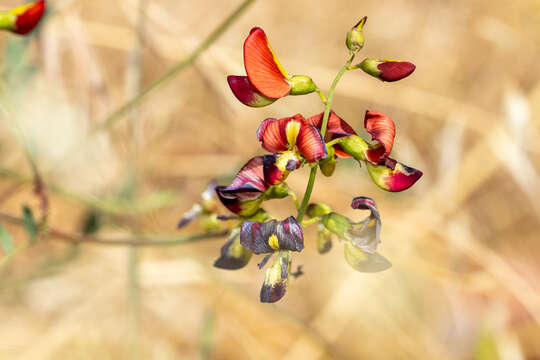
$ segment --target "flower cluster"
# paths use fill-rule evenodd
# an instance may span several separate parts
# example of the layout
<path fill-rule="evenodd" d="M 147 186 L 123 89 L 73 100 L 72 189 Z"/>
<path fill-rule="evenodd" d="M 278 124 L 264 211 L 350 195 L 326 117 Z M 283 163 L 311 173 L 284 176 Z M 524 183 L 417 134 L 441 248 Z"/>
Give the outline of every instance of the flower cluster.
<path fill-rule="evenodd" d="M 318 169 L 326 176 L 332 176 L 340 158 L 352 158 L 364 164 L 373 182 L 384 191 L 397 192 L 408 189 L 422 176 L 422 172 L 399 162 L 390 157 L 396 133 L 394 121 L 387 115 L 379 111 L 367 110 L 364 116 L 364 129 L 371 137 L 369 141 L 364 139 L 344 120 L 331 109 L 331 100 L 335 86 L 345 71 L 359 69 L 383 81 L 397 81 L 411 74 L 416 67 L 410 62 L 368 58 L 353 66 L 354 57 L 364 46 L 363 28 L 368 18 L 364 18 L 348 32 L 346 39 L 349 57 L 329 91 L 328 101 L 310 77 L 303 75 L 290 76 L 283 68 L 269 44 L 266 34 L 261 28 L 253 28 L 244 42 L 244 65 L 247 76 L 228 76 L 227 80 L 233 93 L 243 104 L 253 107 L 267 106 L 287 95 L 300 95 L 317 92 L 325 105 L 324 112 L 306 118 L 300 114 L 279 118 L 267 118 L 261 122 L 255 136 L 267 154 L 254 157 L 243 166 L 229 186 L 215 186 L 215 193 L 220 202 L 235 215 L 226 218 L 237 221 L 230 231 L 230 236 L 221 249 L 221 254 L 214 264 L 217 268 L 236 269 L 244 267 L 254 254 L 266 254 L 258 267 L 262 268 L 274 256 L 273 262 L 267 269 L 260 295 L 261 302 L 276 302 L 284 296 L 289 280 L 301 272 L 291 272 L 292 252 L 302 252 L 304 245 L 303 227 L 318 223 L 317 248 L 322 255 L 332 249 L 332 236 L 343 242 L 346 262 L 355 269 L 364 272 L 377 272 L 390 268 L 390 262 L 376 251 L 380 243 L 381 219 L 375 201 L 371 198 L 359 196 L 353 199 L 351 205 L 353 209 L 368 210 L 371 214 L 359 221 L 354 221 L 332 210 L 327 204 L 309 202 Z M 296 202 L 298 214 L 281 221 L 274 218 L 261 207 L 269 199 L 281 199 L 289 196 Z M 301 204 L 285 182 L 292 171 L 306 165 L 311 168 L 311 175 Z M 182 225 L 199 215 L 218 217 L 213 209 L 205 205 L 210 199 L 208 190 L 203 197 L 203 202 L 194 206 L 181 221 Z"/>
<path fill-rule="evenodd" d="M 25 35 L 34 29 L 40 21 L 45 11 L 46 4 L 44 0 L 39 0 L 32 3 L 17 7 L 11 10 L 0 12 L 0 29 L 7 30 L 20 35 Z"/>

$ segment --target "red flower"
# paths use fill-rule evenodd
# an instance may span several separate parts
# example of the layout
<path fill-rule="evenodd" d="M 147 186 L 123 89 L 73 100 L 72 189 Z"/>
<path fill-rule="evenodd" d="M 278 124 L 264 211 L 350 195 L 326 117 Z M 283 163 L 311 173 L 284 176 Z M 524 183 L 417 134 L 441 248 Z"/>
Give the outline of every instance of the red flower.
<path fill-rule="evenodd" d="M 342 119 L 332 110 L 331 110 L 329 115 L 325 140 L 328 141 L 346 136 L 352 135 L 356 135 L 356 133 L 352 127 L 346 122 Z M 306 122 L 313 125 L 319 129 L 321 129 L 324 112 L 313 116 L 307 119 Z M 343 151 L 339 145 L 335 145 L 335 153 L 341 157 L 351 157 L 350 155 Z"/>
<path fill-rule="evenodd" d="M 327 153 L 325 144 L 320 133 L 316 127 L 308 123 L 302 115 L 298 114 L 291 117 L 279 119 L 268 118 L 264 120 L 257 131 L 258 140 L 262 142 L 263 149 L 275 153 L 289 150 L 294 152 L 298 151 L 308 162 L 316 162 L 327 157 Z"/>
<path fill-rule="evenodd" d="M 363 71 L 383 81 L 392 82 L 400 80 L 410 75 L 416 69 L 415 65 L 409 62 L 386 59 L 376 59 L 366 58 L 358 65 Z"/>
<path fill-rule="evenodd" d="M 303 75 L 291 76 L 284 70 L 274 53 L 269 43 L 265 33 L 261 28 L 255 27 L 250 32 L 244 43 L 244 64 L 247 76 L 237 76 L 233 75 L 226 77 L 230 87 L 237 99 L 246 105 L 254 107 L 260 107 L 268 105 L 280 98 L 289 95 L 298 95 L 307 94 L 315 91 L 316 87 L 311 78 Z"/>

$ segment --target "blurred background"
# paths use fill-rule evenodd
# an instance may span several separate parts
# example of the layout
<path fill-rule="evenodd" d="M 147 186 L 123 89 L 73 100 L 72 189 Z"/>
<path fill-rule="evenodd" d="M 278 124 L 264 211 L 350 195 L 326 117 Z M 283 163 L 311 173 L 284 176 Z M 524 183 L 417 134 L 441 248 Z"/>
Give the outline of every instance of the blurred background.
<path fill-rule="evenodd" d="M 13 239 L 12 251 L 0 250 L 0 359 L 540 359 L 540 211 L 539 194 L 540 72 L 536 69 L 540 52 L 540 2 L 532 0 L 512 1 L 460 0 L 254 1 L 205 52 L 131 109 L 111 118 L 119 108 L 188 56 L 242 1 L 106 0 L 50 0 L 47 19 L 30 38 L 0 33 L 3 114 L 0 123 L 0 222 Z M 288 97 L 260 110 L 243 106 L 230 92 L 225 77 L 229 74 L 243 75 L 242 44 L 252 26 L 262 26 L 284 67 L 292 74 L 309 74 L 325 92 L 347 56 L 344 34 L 365 14 L 369 19 L 365 28 L 366 45 L 359 56 L 409 60 L 418 66 L 414 74 L 398 83 L 383 83 L 359 71 L 346 73 L 336 92 L 333 109 L 357 130 L 362 129 L 365 109 L 381 110 L 395 119 L 397 131 L 393 157 L 424 172 L 423 178 L 409 190 L 395 195 L 380 190 L 354 161 L 340 161 L 333 178 L 318 177 L 312 200 L 326 202 L 337 211 L 358 220 L 366 215 L 348 208 L 353 196 L 365 195 L 376 199 L 383 221 L 381 252 L 394 263 L 390 270 L 375 274 L 357 273 L 344 262 L 342 244 L 336 241 L 330 254 L 318 255 L 315 244 L 317 227 L 306 228 L 306 249 L 293 257 L 295 266 L 302 263 L 305 275 L 291 282 L 285 297 L 276 304 L 260 304 L 258 296 L 265 272 L 257 268 L 258 257 L 240 271 L 225 271 L 212 267 L 225 237 L 181 244 L 183 237 L 203 232 L 197 223 L 177 232 L 177 220 L 193 205 L 212 178 L 226 185 L 249 157 L 263 153 L 254 135 L 263 118 L 315 114 L 324 110 L 317 96 Z M 55 231 L 30 243 L 23 226 L 12 217 L 22 218 L 21 207 L 27 205 L 39 221 L 45 192 L 49 200 L 48 224 Z M 81 232 L 105 239 L 137 241 L 144 238 L 176 241 L 176 246 L 129 247 L 79 242 Z M 291 200 L 271 201 L 266 208 L 281 218 L 295 213 Z M 308 168 L 291 174 L 288 184 L 301 196 L 307 182 Z M 37 171 L 46 187 L 36 196 L 33 179 Z M 2 0 L 4 10 L 22 4 L 19 0 Z"/>

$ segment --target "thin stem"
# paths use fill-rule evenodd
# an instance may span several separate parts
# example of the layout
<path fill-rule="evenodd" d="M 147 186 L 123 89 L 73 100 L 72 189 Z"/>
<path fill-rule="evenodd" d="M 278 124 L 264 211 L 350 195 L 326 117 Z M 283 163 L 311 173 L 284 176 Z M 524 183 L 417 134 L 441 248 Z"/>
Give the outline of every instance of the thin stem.
<path fill-rule="evenodd" d="M 141 102 L 151 93 L 159 88 L 183 70 L 195 62 L 200 55 L 216 41 L 255 0 L 244 0 L 218 27 L 214 29 L 200 45 L 186 58 L 173 67 L 153 83 L 130 100 L 109 116 L 104 122 L 94 129 L 94 132 L 110 128 L 126 113 Z"/>
<path fill-rule="evenodd" d="M 325 104 L 325 109 L 321 129 L 321 133 L 323 140 L 327 129 L 328 120 L 332 104 L 334 93 L 338 83 L 343 75 L 354 59 L 356 53 L 351 52 L 346 62 L 340 70 L 333 81 L 329 90 L 328 94 L 328 98 Z M 311 169 L 310 176 L 308 182 L 301 205 L 298 211 L 297 220 L 300 224 L 301 223 L 306 211 L 312 193 L 315 180 L 317 173 L 317 166 L 315 166 Z"/>
<path fill-rule="evenodd" d="M 339 143 L 344 139 L 342 138 L 338 138 L 334 139 L 326 143 L 327 148 L 329 146 L 333 146 Z"/>
<path fill-rule="evenodd" d="M 327 100 L 323 92 L 318 88 L 315 90 L 316 92 L 319 96 L 324 105 L 326 105 L 327 101 Z"/>
<path fill-rule="evenodd" d="M 172 246 L 223 237 L 227 234 L 227 232 L 211 233 L 188 236 L 181 236 L 165 238 L 155 238 L 149 235 L 144 235 L 138 236 L 138 239 L 124 238 L 112 238 L 110 239 L 87 235 L 69 233 L 55 228 L 49 228 L 46 234 L 42 235 L 49 235 L 54 238 L 73 243 L 87 243 L 101 245 L 123 246 L 130 245 L 139 247 L 148 246 Z M 16 225 L 23 226 L 23 219 L 4 213 L 0 213 L 0 219 Z"/>

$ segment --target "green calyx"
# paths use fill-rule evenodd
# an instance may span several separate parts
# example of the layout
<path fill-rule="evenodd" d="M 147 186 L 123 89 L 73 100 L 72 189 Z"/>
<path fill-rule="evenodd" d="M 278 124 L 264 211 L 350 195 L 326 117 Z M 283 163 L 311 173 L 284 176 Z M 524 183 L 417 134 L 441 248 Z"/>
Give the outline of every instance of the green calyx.
<path fill-rule="evenodd" d="M 332 212 L 331 208 L 327 205 L 322 203 L 311 203 L 307 208 L 306 213 L 308 217 L 313 218 L 320 217 L 328 214 Z"/>
<path fill-rule="evenodd" d="M 377 59 L 367 58 L 357 65 L 357 67 L 360 67 L 363 71 L 372 76 L 379 78 L 381 74 L 381 72 L 378 68 L 378 64 L 379 65 L 384 62 Z"/>
<path fill-rule="evenodd" d="M 8 12 L 0 12 L 0 30 L 15 30 L 15 28 L 16 16 Z"/>
<path fill-rule="evenodd" d="M 293 95 L 301 95 L 308 94 L 314 92 L 317 88 L 315 84 L 311 78 L 305 75 L 296 75 L 289 79 L 291 85 L 291 89 L 290 94 Z"/>
<path fill-rule="evenodd" d="M 367 17 L 363 17 L 347 34 L 346 41 L 346 46 L 350 51 L 357 52 L 363 48 L 364 44 L 363 27 L 367 21 Z"/>
<path fill-rule="evenodd" d="M 328 145 L 326 146 L 327 150 L 327 157 L 319 161 L 319 164 L 321 171 L 325 176 L 330 177 L 334 172 L 336 166 L 336 162 L 335 151 L 333 147 Z"/>
<path fill-rule="evenodd" d="M 353 227 L 352 226 L 348 218 L 342 215 L 332 212 L 326 215 L 321 218 L 321 222 L 325 227 L 327 229 L 342 239 L 345 239 L 345 232 Z"/>
<path fill-rule="evenodd" d="M 340 145 L 343 150 L 344 151 L 351 156 L 356 160 L 361 161 L 366 160 L 365 156 L 365 152 L 369 149 L 369 145 L 360 137 L 356 135 L 351 135 L 346 137 L 342 138 Z"/>
<path fill-rule="evenodd" d="M 264 198 L 265 200 L 276 199 L 280 199 L 284 198 L 288 196 L 290 192 L 288 185 L 284 182 L 280 183 L 281 184 L 271 186 L 266 190 L 264 194 Z"/>

